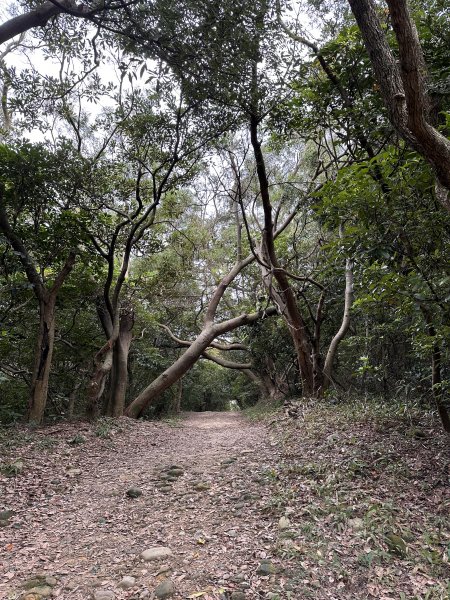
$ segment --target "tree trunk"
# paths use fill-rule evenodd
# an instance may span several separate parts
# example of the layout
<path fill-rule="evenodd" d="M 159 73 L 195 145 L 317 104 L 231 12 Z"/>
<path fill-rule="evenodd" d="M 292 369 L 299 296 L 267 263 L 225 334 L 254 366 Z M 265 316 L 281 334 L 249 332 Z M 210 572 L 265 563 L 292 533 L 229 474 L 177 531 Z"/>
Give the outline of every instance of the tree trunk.
<path fill-rule="evenodd" d="M 113 361 L 113 354 L 112 341 L 108 340 L 105 344 L 96 354 L 94 358 L 94 370 L 91 376 L 88 388 L 87 399 L 86 416 L 90 419 L 96 419 L 99 415 L 99 401 L 104 391 L 106 383 L 106 378 L 112 367 Z"/>
<path fill-rule="evenodd" d="M 150 403 L 181 378 L 200 358 L 203 353 L 217 336 L 216 329 L 213 325 L 205 328 L 191 345 L 175 362 L 152 382 L 128 407 L 125 412 L 126 416 L 138 418 Z"/>
<path fill-rule="evenodd" d="M 434 338 L 431 360 L 432 380 L 432 390 L 434 401 L 444 429 L 448 433 L 450 433 L 450 417 L 447 408 L 444 403 L 442 391 L 442 382 L 441 367 L 442 359 L 440 346 L 436 339 L 436 330 L 430 313 L 426 308 L 422 307 L 421 308 L 427 327 L 429 335 Z"/>
<path fill-rule="evenodd" d="M 263 274 L 263 280 L 270 296 L 278 307 L 288 326 L 296 352 L 301 376 L 303 396 L 312 396 L 315 392 L 315 381 L 321 379 L 320 374 L 314 374 L 312 362 L 312 349 L 306 326 L 297 304 L 297 300 L 290 284 L 288 277 L 278 263 L 274 243 L 274 227 L 268 180 L 264 157 L 261 148 L 261 143 L 258 139 L 258 119 L 255 107 L 250 119 L 250 130 L 251 142 L 254 154 L 264 216 L 264 225 L 261 245 L 260 264 Z M 273 285 L 273 279 L 279 285 L 277 290 Z"/>
<path fill-rule="evenodd" d="M 70 420 L 74 418 L 75 410 L 75 403 L 77 398 L 78 392 L 82 385 L 83 381 L 81 378 L 74 386 L 69 395 L 68 402 L 68 419 Z M 78 372 L 78 377 L 80 377 L 80 375 Z"/>
<path fill-rule="evenodd" d="M 121 316 L 119 335 L 114 345 L 110 387 L 110 392 L 108 406 L 108 415 L 115 417 L 119 417 L 123 415 L 125 405 L 126 393 L 128 381 L 128 360 L 130 348 L 132 340 L 132 330 L 134 323 L 134 318 L 132 313 L 126 313 Z"/>
<path fill-rule="evenodd" d="M 348 0 L 358 25 L 372 64 L 377 82 L 391 122 L 400 135 L 433 166 L 442 188 L 450 191 L 450 141 L 430 123 L 429 101 L 426 89 L 426 74 L 424 57 L 416 29 L 408 10 L 406 0 L 387 0 L 392 23 L 398 45 L 399 60 L 394 56 L 378 16 L 377 7 L 373 0 Z M 442 193 L 438 195 L 446 209 L 450 210 L 448 195 Z"/>
<path fill-rule="evenodd" d="M 345 275 L 346 283 L 345 287 L 344 310 L 341 325 L 338 331 L 333 338 L 328 349 L 323 370 L 323 384 L 321 392 L 324 393 L 330 385 L 332 376 L 334 363 L 338 347 L 340 343 L 345 336 L 350 326 L 350 312 L 353 301 L 353 261 L 347 258 L 346 262 Z"/>
<path fill-rule="evenodd" d="M 219 301 L 215 294 L 223 294 L 224 288 L 223 281 L 229 279 L 237 269 L 233 269 L 220 283 L 212 299 L 207 311 L 208 318 L 202 331 L 181 356 L 167 369 L 152 382 L 125 410 L 125 415 L 129 417 L 138 418 L 151 402 L 180 379 L 200 358 L 214 340 L 218 337 L 242 326 L 251 324 L 266 316 L 272 315 L 276 311 L 269 309 L 257 313 L 243 314 L 218 324 L 212 323 L 210 318 L 212 315 L 211 306 Z"/>
<path fill-rule="evenodd" d="M 4 203 L 4 185 L 0 183 L 0 230 L 19 258 L 25 271 L 28 280 L 32 285 L 33 291 L 39 303 L 39 311 L 40 321 L 29 401 L 28 414 L 28 421 L 40 424 L 43 419 L 48 393 L 48 384 L 54 345 L 55 329 L 55 305 L 57 295 L 66 278 L 72 270 L 75 263 L 76 255 L 75 251 L 70 251 L 67 260 L 57 275 L 51 288 L 47 290 L 32 257 L 27 250 L 22 240 L 11 226 L 9 222 Z"/>
<path fill-rule="evenodd" d="M 432 386 L 433 396 L 444 430 L 448 433 L 450 433 L 450 417 L 447 408 L 444 403 L 442 391 L 441 360 L 441 350 L 439 345 L 436 341 L 433 346 L 432 357 Z"/>
<path fill-rule="evenodd" d="M 259 389 L 259 402 L 270 404 L 276 402 L 282 394 L 267 373 L 260 373 L 250 369 L 243 369 L 242 373 L 256 385 Z"/>
<path fill-rule="evenodd" d="M 178 382 L 178 385 L 175 391 L 173 401 L 172 408 L 172 412 L 177 415 L 179 415 L 181 410 L 181 404 L 183 393 L 183 380 L 181 377 Z"/>
<path fill-rule="evenodd" d="M 42 423 L 47 400 L 49 380 L 49 377 L 52 361 L 55 333 L 55 298 L 52 294 L 50 297 L 39 302 L 40 321 L 36 349 L 35 360 L 32 378 L 27 418 L 28 422 L 38 424 Z"/>

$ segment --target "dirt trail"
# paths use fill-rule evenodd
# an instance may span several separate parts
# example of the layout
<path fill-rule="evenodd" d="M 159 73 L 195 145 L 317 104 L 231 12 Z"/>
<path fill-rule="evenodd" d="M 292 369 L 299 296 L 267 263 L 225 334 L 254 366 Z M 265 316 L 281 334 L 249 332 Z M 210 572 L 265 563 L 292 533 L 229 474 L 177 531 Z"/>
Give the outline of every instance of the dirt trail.
<path fill-rule="evenodd" d="M 32 431 L 21 427 L 0 431 L 0 600 L 35 600 L 50 597 L 72 600 L 143 600 L 152 598 L 219 600 L 396 600 L 402 592 L 406 598 L 446 600 L 450 586 L 450 533 L 448 525 L 448 438 L 439 430 L 432 415 L 380 416 L 363 405 L 358 416 L 353 406 L 308 406 L 298 403 L 299 418 L 294 422 L 280 412 L 266 421 L 267 426 L 252 424 L 236 413 L 188 413 L 177 423 L 104 420 L 92 425 L 83 423 L 61 424 Z M 146 549 L 169 546 L 172 556 L 147 562 L 141 555 Z M 38 589 L 24 591 L 24 582 L 40 574 L 30 585 Z"/>
<path fill-rule="evenodd" d="M 53 597 L 77 600 L 92 598 L 100 590 L 111 590 L 116 598 L 151 598 L 157 585 L 168 577 L 174 585 L 173 599 L 185 598 L 196 592 L 205 591 L 203 598 L 230 598 L 232 592 L 245 594 L 244 598 L 257 598 L 270 587 L 270 577 L 261 577 L 256 571 L 273 539 L 272 524 L 261 512 L 267 487 L 273 450 L 266 428 L 245 421 L 238 413 L 186 413 L 176 426 L 160 423 L 120 421 L 122 429 L 104 440 L 89 425 L 71 425 L 42 429 L 29 442 L 11 450 L 11 458 L 22 457 L 25 469 L 16 478 L 1 478 L 2 492 L 0 506 L 15 511 L 5 528 L 0 529 L 0 598 L 23 598 L 21 584 L 34 575 L 49 575 Z M 144 562 L 139 554 L 154 546 L 169 546 L 174 556 L 158 562 Z M 135 577 L 135 584 L 127 591 L 118 587 L 123 576 Z M 168 479 L 166 468 L 180 466 L 183 474 Z M 126 491 L 134 486 L 143 494 L 130 499 Z"/>

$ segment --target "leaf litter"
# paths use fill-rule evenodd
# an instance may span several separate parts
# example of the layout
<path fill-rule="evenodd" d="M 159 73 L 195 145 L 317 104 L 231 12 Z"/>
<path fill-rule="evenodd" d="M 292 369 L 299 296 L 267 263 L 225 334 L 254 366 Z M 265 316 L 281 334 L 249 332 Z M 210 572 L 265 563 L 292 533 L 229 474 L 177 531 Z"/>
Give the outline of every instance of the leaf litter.
<path fill-rule="evenodd" d="M 409 598 L 443 600 L 448 592 L 450 539 L 448 524 L 448 440 L 427 417 L 419 426 L 425 437 L 416 434 L 402 419 L 386 422 L 348 415 L 344 410 L 309 406 L 295 422 L 280 413 L 269 421 L 251 423 L 238 413 L 187 413 L 176 428 L 164 422 L 133 421 L 125 418 L 100 424 L 68 423 L 31 430 L 21 427 L 1 431 L 0 443 L 0 512 L 9 511 L 0 530 L 0 598 L 13 600 L 26 597 L 25 585 L 37 577 L 53 597 L 74 600 L 93 598 L 101 590 L 112 591 L 117 600 L 153 598 L 156 587 L 169 578 L 173 584 L 172 599 L 201 598 L 205 600 L 264 599 L 281 600 L 371 598 Z M 149 563 L 141 558 L 143 550 L 167 546 L 174 554 Z M 21 471 L 11 475 L 7 466 L 20 461 Z M 119 585 L 129 577 L 130 588 Z"/>

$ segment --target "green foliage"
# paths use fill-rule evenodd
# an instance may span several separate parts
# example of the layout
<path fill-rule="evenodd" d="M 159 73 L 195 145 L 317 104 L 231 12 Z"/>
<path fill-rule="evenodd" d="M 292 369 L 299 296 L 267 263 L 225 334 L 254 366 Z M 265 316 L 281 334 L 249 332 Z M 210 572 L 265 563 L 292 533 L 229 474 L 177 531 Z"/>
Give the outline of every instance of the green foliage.
<path fill-rule="evenodd" d="M 100 438 L 105 439 L 110 439 L 112 435 L 116 428 L 115 420 L 107 417 L 101 417 L 96 423 L 95 431 L 95 435 Z"/>

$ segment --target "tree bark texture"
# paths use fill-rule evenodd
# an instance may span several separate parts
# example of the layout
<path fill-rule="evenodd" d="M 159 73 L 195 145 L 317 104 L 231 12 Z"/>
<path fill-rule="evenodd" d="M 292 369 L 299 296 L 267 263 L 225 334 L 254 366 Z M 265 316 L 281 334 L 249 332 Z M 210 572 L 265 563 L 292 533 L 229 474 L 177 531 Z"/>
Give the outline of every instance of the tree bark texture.
<path fill-rule="evenodd" d="M 450 141 L 435 128 L 430 121 L 429 101 L 425 87 L 426 68 L 422 50 L 416 29 L 409 12 L 406 0 L 387 0 L 393 28 L 398 42 L 399 65 L 390 47 L 378 16 L 376 6 L 372 0 L 348 0 L 360 30 L 373 67 L 376 79 L 391 122 L 402 138 L 426 159 L 433 167 L 440 184 L 447 190 L 447 194 L 440 194 L 438 197 L 446 209 L 450 211 L 450 203 L 448 195 L 450 188 Z"/>
<path fill-rule="evenodd" d="M 125 407 L 126 395 L 128 380 L 128 361 L 129 353 L 133 336 L 132 331 L 134 324 L 134 316 L 130 311 L 121 316 L 119 334 L 117 339 L 113 347 L 113 357 L 110 384 L 110 390 L 108 408 L 108 414 L 114 417 L 118 417 L 123 415 Z"/>
<path fill-rule="evenodd" d="M 32 377 L 28 408 L 27 420 L 31 423 L 40 424 L 43 420 L 48 394 L 49 378 L 52 361 L 55 335 L 55 296 L 46 301 L 40 301 L 39 306 L 40 320 L 35 355 L 35 359 Z"/>

